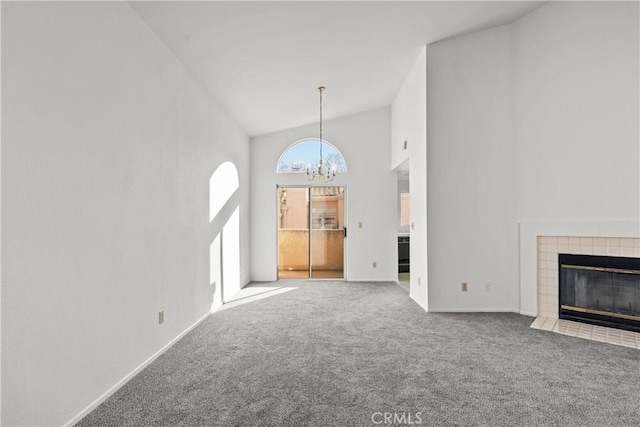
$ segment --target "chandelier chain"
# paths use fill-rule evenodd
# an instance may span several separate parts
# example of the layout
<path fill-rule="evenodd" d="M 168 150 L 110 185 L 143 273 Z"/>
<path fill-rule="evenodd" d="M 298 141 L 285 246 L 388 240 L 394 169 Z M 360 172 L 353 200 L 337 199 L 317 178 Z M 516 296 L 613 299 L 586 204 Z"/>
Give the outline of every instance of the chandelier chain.
<path fill-rule="evenodd" d="M 306 171 L 307 178 L 310 180 L 322 180 L 326 182 L 333 181 L 336 173 L 336 166 L 329 164 L 325 165 L 323 161 L 323 108 L 322 97 L 325 86 L 318 87 L 319 93 L 319 114 L 320 118 L 319 127 L 320 132 L 319 139 L 320 148 L 319 152 L 320 156 L 317 166 L 317 170 L 313 169 L 308 164 Z"/>
<path fill-rule="evenodd" d="M 319 86 L 320 100 L 320 109 L 319 107 L 320 115 L 320 161 L 322 162 L 323 158 L 322 157 L 322 148 L 323 134 L 323 126 L 322 128 L 323 122 L 323 109 L 322 98 L 322 94 L 325 88 L 321 86 L 320 88 Z"/>

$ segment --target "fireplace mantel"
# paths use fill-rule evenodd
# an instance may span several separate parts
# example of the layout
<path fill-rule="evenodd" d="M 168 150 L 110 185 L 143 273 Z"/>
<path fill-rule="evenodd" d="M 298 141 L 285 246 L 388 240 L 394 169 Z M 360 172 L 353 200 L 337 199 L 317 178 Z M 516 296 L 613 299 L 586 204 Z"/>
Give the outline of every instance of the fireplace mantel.
<path fill-rule="evenodd" d="M 631 257 L 640 258 L 640 238 L 618 237 L 537 236 L 537 318 L 530 327 L 561 333 L 568 335 L 640 349 L 640 333 L 559 319 L 558 313 L 559 299 L 558 284 L 559 280 L 558 261 L 558 253 L 564 253 L 582 255 L 597 255 Z"/>

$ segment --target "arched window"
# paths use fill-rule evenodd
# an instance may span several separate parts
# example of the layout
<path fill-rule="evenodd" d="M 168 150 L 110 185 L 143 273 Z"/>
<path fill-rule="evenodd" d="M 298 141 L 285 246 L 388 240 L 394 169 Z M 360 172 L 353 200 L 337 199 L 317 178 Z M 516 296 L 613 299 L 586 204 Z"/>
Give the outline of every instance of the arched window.
<path fill-rule="evenodd" d="M 325 165 L 328 164 L 335 165 L 336 173 L 347 173 L 347 167 L 344 158 L 338 149 L 333 145 L 325 140 L 321 141 L 317 139 L 305 139 L 296 142 L 287 148 L 280 157 L 277 167 L 277 173 L 305 173 L 308 166 L 317 164 L 320 160 L 321 146 L 322 148 L 322 160 Z"/>

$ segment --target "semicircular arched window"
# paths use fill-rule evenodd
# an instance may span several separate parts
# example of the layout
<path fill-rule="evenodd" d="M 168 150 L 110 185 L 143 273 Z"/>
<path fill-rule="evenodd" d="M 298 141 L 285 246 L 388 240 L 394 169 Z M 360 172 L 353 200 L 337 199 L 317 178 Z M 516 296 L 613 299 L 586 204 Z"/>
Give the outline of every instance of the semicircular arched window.
<path fill-rule="evenodd" d="M 329 164 L 335 166 L 336 173 L 347 173 L 347 167 L 344 158 L 338 149 L 332 144 L 325 140 L 321 141 L 317 139 L 305 139 L 297 142 L 288 147 L 280 157 L 277 167 L 277 173 L 305 173 L 307 168 L 317 164 L 321 160 L 320 156 L 322 152 L 322 160 L 325 165 Z"/>

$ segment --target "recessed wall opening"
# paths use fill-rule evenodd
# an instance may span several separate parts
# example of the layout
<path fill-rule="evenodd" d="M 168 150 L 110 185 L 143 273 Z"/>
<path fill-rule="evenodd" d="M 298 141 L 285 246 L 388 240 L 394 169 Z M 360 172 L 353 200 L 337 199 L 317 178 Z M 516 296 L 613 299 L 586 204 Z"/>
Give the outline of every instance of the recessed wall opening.
<path fill-rule="evenodd" d="M 398 274 L 398 284 L 409 293 L 410 289 L 410 229 L 410 188 L 409 159 L 405 159 L 397 168 L 398 188 L 398 220 L 397 252 Z"/>
<path fill-rule="evenodd" d="M 558 255 L 559 271 L 559 318 L 603 326 L 640 332 L 640 258 L 565 254 L 561 253 Z"/>

